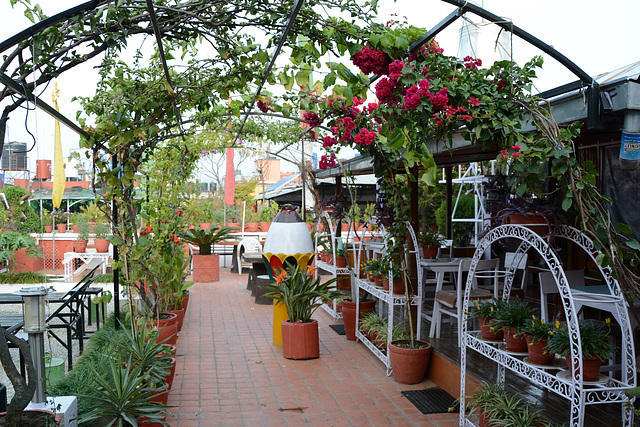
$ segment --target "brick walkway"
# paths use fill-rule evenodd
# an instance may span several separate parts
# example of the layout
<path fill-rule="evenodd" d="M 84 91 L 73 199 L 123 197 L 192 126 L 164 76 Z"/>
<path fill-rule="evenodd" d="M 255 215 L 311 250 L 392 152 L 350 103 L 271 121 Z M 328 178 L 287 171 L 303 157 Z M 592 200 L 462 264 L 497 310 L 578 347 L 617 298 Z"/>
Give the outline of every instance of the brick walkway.
<path fill-rule="evenodd" d="M 415 386 L 398 384 L 386 374 L 385 366 L 362 344 L 349 341 L 328 327 L 334 322 L 322 309 L 313 316 L 319 321 L 320 337 L 320 359 L 295 361 L 282 358 L 282 348 L 272 345 L 272 306 L 255 305 L 249 291 L 245 290 L 247 275 L 230 274 L 228 269 L 221 269 L 221 281 L 216 283 L 198 283 L 191 288 L 190 302 L 178 343 L 177 373 L 169 399 L 172 415 L 166 419 L 172 427 L 265 426 L 457 426 L 457 414 L 422 415 L 399 391 L 432 387 L 433 383 L 427 380 Z"/>

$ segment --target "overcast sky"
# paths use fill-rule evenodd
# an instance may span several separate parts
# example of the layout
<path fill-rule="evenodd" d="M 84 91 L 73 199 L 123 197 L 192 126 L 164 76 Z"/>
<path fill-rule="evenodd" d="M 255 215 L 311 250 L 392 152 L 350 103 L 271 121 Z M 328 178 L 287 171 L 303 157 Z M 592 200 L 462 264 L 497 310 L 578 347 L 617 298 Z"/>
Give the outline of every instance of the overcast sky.
<path fill-rule="evenodd" d="M 640 60 L 640 53 L 636 43 L 640 0 L 610 0 L 606 2 L 590 0 L 486 0 L 475 3 L 502 17 L 554 47 L 590 75 L 595 75 L 616 69 Z M 456 7 L 440 0 L 379 0 L 380 20 L 385 23 L 394 12 L 401 18 L 406 16 L 410 24 L 430 29 Z M 71 102 L 72 96 L 89 96 L 93 94 L 97 78 L 97 71 L 91 65 L 78 67 L 60 76 L 58 83 L 60 94 L 59 106 L 62 113 L 75 120 L 76 113 L 80 108 L 79 103 Z M 45 113 L 31 111 L 27 121 L 27 128 L 35 135 L 38 142 L 37 147 L 30 159 L 31 168 L 35 171 L 35 160 L 53 158 L 52 152 L 54 125 L 53 120 Z M 9 0 L 0 0 L 0 39 L 4 40 L 32 24 L 23 16 L 21 7 L 11 8 Z M 545 63 L 535 87 L 541 91 L 578 79 L 552 59 L 545 56 Z M 32 139 L 25 130 L 25 116 L 21 113 L 13 113 L 8 123 L 7 140 L 25 142 L 31 147 Z M 457 55 L 460 29 L 464 21 L 460 19 L 436 38 L 448 55 Z M 542 53 L 526 43 L 514 38 L 513 57 L 521 65 L 534 55 Z M 46 14 L 51 15 L 83 2 L 80 0 L 49 0 L 40 2 Z M 67 151 L 78 147 L 78 136 L 62 125 L 63 150 Z M 52 85 L 40 97 L 50 104 Z M 480 22 L 479 18 L 471 14 L 466 15 L 472 22 Z M 38 88 L 38 94 L 45 88 Z"/>

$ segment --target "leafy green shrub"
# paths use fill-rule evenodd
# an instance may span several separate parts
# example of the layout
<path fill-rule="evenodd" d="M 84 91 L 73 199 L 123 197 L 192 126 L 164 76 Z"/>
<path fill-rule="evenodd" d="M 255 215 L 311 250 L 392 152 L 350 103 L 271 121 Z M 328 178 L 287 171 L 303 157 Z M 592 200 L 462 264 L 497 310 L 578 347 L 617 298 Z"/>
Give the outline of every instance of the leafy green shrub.
<path fill-rule="evenodd" d="M 42 273 L 23 271 L 19 271 L 15 272 L 8 272 L 0 274 L 0 284 L 35 284 L 44 283 L 48 281 L 46 276 Z"/>
<path fill-rule="evenodd" d="M 30 196 L 30 192 L 20 187 L 14 186 L 6 186 L 1 190 L 5 195 L 8 202 L 13 208 L 13 223 L 17 230 L 28 233 L 33 232 L 40 232 L 42 228 L 39 216 L 35 212 L 28 202 L 19 203 L 24 196 Z M 23 212 L 26 218 L 24 221 L 21 219 Z"/>
<path fill-rule="evenodd" d="M 473 235 L 474 231 L 474 223 L 459 223 L 457 222 L 452 224 L 453 232 L 453 240 L 455 246 L 468 246 Z M 462 194 L 459 199 L 455 214 L 456 219 L 474 218 L 475 214 L 475 197 L 472 195 Z M 439 208 L 435 211 L 436 223 L 439 233 L 445 235 L 446 233 L 446 200 L 441 203 Z M 452 206 L 455 206 L 455 197 L 452 201 Z"/>

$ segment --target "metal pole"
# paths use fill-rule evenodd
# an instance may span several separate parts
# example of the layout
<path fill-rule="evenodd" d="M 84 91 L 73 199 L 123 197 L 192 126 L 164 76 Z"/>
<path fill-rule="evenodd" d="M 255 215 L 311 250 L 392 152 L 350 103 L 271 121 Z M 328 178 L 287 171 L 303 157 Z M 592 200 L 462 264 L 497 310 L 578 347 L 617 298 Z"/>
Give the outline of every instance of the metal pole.
<path fill-rule="evenodd" d="M 301 175 L 302 181 L 301 207 L 302 213 L 302 218 L 306 223 L 306 199 L 305 194 L 306 190 L 305 183 L 305 147 L 304 138 L 300 141 L 302 141 L 302 151 L 301 149 L 302 155 Z"/>
<path fill-rule="evenodd" d="M 37 332 L 35 333 L 28 333 L 28 340 L 30 351 L 36 374 L 36 387 L 32 402 L 36 404 L 43 403 L 46 401 L 45 388 L 45 365 L 44 336 L 44 332 Z"/>
<path fill-rule="evenodd" d="M 114 292 L 114 300 L 115 328 L 119 330 L 120 324 L 120 315 L 119 292 L 120 294 L 119 285 L 119 268 L 113 268 Z M 118 226 L 117 214 L 118 216 L 117 204 L 112 200 L 112 212 L 113 224 L 114 228 Z M 113 244 L 113 260 L 116 264 L 119 260 L 118 246 Z M 115 170 L 118 166 L 117 155 L 112 155 L 112 170 Z"/>

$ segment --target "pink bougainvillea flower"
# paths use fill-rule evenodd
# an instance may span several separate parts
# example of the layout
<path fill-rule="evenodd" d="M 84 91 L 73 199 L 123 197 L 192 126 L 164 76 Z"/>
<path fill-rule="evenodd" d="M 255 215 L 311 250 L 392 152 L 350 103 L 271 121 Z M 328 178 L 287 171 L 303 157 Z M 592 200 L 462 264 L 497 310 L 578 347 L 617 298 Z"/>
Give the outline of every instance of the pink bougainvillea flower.
<path fill-rule="evenodd" d="M 334 138 L 331 136 L 325 136 L 323 140 L 323 148 L 327 148 L 332 146 L 338 143 L 338 141 Z"/>
<path fill-rule="evenodd" d="M 305 112 L 303 116 L 303 119 L 308 123 L 311 128 L 316 127 L 321 125 L 322 124 L 322 120 L 316 113 L 312 112 Z"/>
<path fill-rule="evenodd" d="M 202 150 L 201 152 L 201 156 L 203 157 L 207 156 L 207 154 L 206 150 Z"/>
<path fill-rule="evenodd" d="M 389 66 L 389 73 L 390 77 L 398 79 L 402 74 L 402 71 L 405 66 L 404 62 L 400 60 L 394 60 Z"/>
<path fill-rule="evenodd" d="M 373 103 L 369 103 L 367 106 L 367 110 L 370 114 L 371 113 L 376 110 L 379 106 L 379 104 L 375 102 Z"/>
<path fill-rule="evenodd" d="M 468 101 L 470 105 L 477 106 L 479 105 L 479 98 L 469 98 L 469 101 Z"/>
<path fill-rule="evenodd" d="M 515 150 L 520 150 L 523 148 L 519 145 L 512 145 L 511 148 Z"/>
<path fill-rule="evenodd" d="M 365 128 L 362 128 L 359 133 L 354 136 L 354 142 L 359 145 L 364 146 L 369 146 L 374 142 L 377 135 L 375 132 L 370 131 Z"/>
<path fill-rule="evenodd" d="M 365 45 L 361 50 L 354 55 L 352 59 L 354 65 L 358 66 L 364 74 L 369 74 L 374 73 L 377 75 L 386 75 L 389 71 L 390 58 L 382 51 L 372 49 Z"/>
<path fill-rule="evenodd" d="M 176 212 L 176 216 L 177 214 L 180 218 L 182 216 L 184 212 L 183 211 L 182 209 L 177 209 Z"/>
<path fill-rule="evenodd" d="M 429 99 L 433 104 L 434 110 L 441 110 L 446 107 L 449 100 L 447 93 L 447 88 L 445 87 L 441 89 L 435 94 L 430 94 Z"/>
<path fill-rule="evenodd" d="M 396 86 L 397 82 L 395 79 L 391 79 L 384 76 L 376 85 L 376 96 L 381 103 L 387 102 L 391 97 Z"/>

